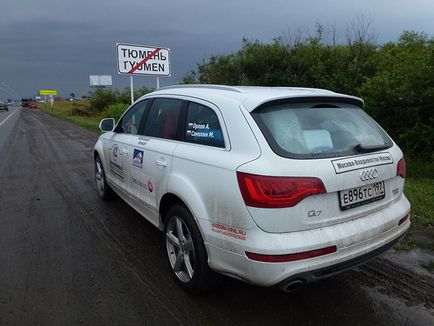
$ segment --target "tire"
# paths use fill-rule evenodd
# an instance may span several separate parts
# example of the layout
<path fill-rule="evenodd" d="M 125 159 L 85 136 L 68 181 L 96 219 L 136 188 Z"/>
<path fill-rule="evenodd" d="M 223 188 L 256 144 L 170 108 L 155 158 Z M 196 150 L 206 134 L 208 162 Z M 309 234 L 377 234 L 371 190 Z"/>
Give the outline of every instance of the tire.
<path fill-rule="evenodd" d="M 99 197 L 104 200 L 109 200 L 113 198 L 114 194 L 113 190 L 110 187 L 107 183 L 106 179 L 103 165 L 99 155 L 96 155 L 95 160 L 94 158 L 95 168 L 95 179 L 97 192 Z"/>
<path fill-rule="evenodd" d="M 222 276 L 211 270 L 207 261 L 207 254 L 201 234 L 190 212 L 185 206 L 179 205 L 174 205 L 168 210 L 165 226 L 165 240 L 169 265 L 172 271 L 173 276 L 177 284 L 186 291 L 192 293 L 200 293 L 212 289 L 221 283 Z"/>

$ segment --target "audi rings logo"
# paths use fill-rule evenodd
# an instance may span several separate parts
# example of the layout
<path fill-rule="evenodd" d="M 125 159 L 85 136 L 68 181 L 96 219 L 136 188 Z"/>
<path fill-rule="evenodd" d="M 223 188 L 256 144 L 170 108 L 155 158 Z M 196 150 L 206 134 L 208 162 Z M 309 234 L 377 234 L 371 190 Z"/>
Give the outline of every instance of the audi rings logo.
<path fill-rule="evenodd" d="M 368 169 L 370 170 L 365 170 L 360 173 L 360 179 L 363 181 L 367 181 L 372 180 L 378 177 L 378 173 L 377 169 Z"/>

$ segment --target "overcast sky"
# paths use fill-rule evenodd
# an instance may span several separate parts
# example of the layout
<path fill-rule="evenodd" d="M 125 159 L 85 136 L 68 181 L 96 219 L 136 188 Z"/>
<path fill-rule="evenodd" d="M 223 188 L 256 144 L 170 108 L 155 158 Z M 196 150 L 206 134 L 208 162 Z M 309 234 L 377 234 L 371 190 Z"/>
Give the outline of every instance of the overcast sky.
<path fill-rule="evenodd" d="M 172 77 L 160 78 L 160 86 L 175 84 L 198 63 L 212 55 L 227 54 L 240 49 L 243 37 L 269 43 L 274 37 L 306 28 L 314 29 L 315 23 L 319 22 L 327 26 L 335 25 L 339 36 L 344 39 L 345 29 L 357 16 L 364 15 L 370 18 L 379 43 L 397 40 L 403 30 L 423 31 L 434 36 L 434 0 L 315 0 L 294 1 L 288 0 L 162 0 L 158 1 L 140 0 L 113 1 L 109 0 L 76 0 L 72 1 L 52 0 L 0 0 L 0 99 L 8 97 L 15 93 L 22 97 L 34 96 L 40 89 L 56 89 L 64 97 L 73 92 L 80 96 L 89 93 L 89 75 L 113 75 L 113 87 L 120 89 L 129 86 L 129 76 L 116 74 L 116 42 L 166 47 L 171 49 Z M 136 76 L 134 80 L 134 87 L 156 87 L 156 78 Z"/>

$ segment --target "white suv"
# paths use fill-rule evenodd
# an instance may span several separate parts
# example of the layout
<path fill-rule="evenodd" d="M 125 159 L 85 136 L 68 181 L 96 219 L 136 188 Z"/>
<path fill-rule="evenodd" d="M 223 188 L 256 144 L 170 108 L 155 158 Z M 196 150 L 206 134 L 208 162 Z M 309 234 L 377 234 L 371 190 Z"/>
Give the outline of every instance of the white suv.
<path fill-rule="evenodd" d="M 285 291 L 295 290 L 305 283 L 325 278 L 365 262 L 393 246 L 410 227 L 410 205 L 403 192 L 406 168 L 402 152 L 383 130 L 362 109 L 363 101 L 358 98 L 325 90 L 300 88 L 234 87 L 211 85 L 184 85 L 161 89 L 140 98 L 123 115 L 117 125 L 112 118 L 101 121 L 100 127 L 104 132 L 95 145 L 94 153 L 96 182 L 99 196 L 106 200 L 114 191 L 148 220 L 165 233 L 168 260 L 176 280 L 184 289 L 195 292 L 210 288 L 222 274 L 262 286 L 277 285 Z"/>

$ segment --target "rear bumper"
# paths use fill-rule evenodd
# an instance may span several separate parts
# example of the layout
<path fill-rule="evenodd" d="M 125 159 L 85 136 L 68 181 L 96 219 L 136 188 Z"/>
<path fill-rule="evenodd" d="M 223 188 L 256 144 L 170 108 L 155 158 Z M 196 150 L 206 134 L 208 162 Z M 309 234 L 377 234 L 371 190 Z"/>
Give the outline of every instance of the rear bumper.
<path fill-rule="evenodd" d="M 209 264 L 212 269 L 236 278 L 261 286 L 272 286 L 300 278 L 304 282 L 311 282 L 326 278 L 349 269 L 366 262 L 390 248 L 398 242 L 410 228 L 410 218 L 399 226 L 399 221 L 410 212 L 410 204 L 404 195 L 398 202 L 382 211 L 351 221 L 317 229 L 286 233 L 266 233 L 258 228 L 245 231 L 245 240 L 229 238 L 222 235 L 209 233 L 205 236 L 209 259 Z M 336 252 L 312 258 L 288 262 L 265 262 L 249 259 L 245 253 L 250 252 L 269 255 L 278 255 L 296 253 L 323 248 L 336 245 Z"/>
<path fill-rule="evenodd" d="M 406 233 L 404 233 L 399 237 L 372 251 L 365 254 L 343 262 L 323 268 L 316 270 L 296 274 L 282 281 L 280 285 L 293 283 L 296 280 L 300 280 L 304 283 L 310 283 L 324 279 L 332 276 L 349 270 L 366 263 L 390 249 L 400 241 L 402 240 Z"/>

